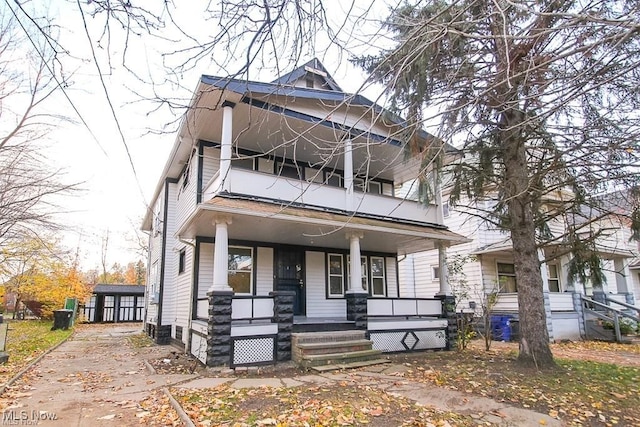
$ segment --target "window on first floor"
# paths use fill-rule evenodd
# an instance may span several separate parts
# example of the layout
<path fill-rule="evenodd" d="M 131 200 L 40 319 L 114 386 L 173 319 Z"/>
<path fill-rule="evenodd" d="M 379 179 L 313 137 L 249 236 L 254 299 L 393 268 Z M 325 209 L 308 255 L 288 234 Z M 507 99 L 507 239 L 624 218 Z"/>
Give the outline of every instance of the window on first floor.
<path fill-rule="evenodd" d="M 512 293 L 517 292 L 517 285 L 515 272 L 515 268 L 514 264 L 510 263 L 504 263 L 498 262 L 497 265 L 498 281 L 500 288 L 500 292 L 505 293 Z"/>
<path fill-rule="evenodd" d="M 230 246 L 228 249 L 228 283 L 235 293 L 242 294 L 252 294 L 253 272 L 253 249 L 249 247 L 242 247 Z"/>
<path fill-rule="evenodd" d="M 361 263 L 362 281 L 360 289 L 368 293 L 372 296 L 386 296 L 387 279 L 386 272 L 385 258 L 380 256 L 361 256 Z M 350 270 L 350 256 L 341 254 L 327 254 L 328 267 L 327 278 L 327 295 L 330 297 L 343 297 L 345 292 L 349 289 L 349 285 L 351 281 Z"/>
<path fill-rule="evenodd" d="M 343 256 L 340 254 L 328 254 L 328 295 L 331 297 L 341 297 L 344 293 L 344 269 Z"/>
<path fill-rule="evenodd" d="M 368 269 L 367 256 L 361 256 L 361 276 L 362 280 L 361 285 L 361 290 L 368 291 L 368 275 L 367 273 Z M 351 264 L 350 256 L 347 256 L 347 286 L 349 288 L 351 281 L 351 277 L 350 262 Z"/>
<path fill-rule="evenodd" d="M 370 261 L 371 292 L 372 296 L 385 296 L 386 283 L 385 264 L 385 259 L 382 257 L 375 257 L 371 256 Z"/>
<path fill-rule="evenodd" d="M 557 264 L 547 264 L 548 278 L 548 283 L 550 292 L 560 292 L 561 290 L 559 273 L 559 269 Z"/>

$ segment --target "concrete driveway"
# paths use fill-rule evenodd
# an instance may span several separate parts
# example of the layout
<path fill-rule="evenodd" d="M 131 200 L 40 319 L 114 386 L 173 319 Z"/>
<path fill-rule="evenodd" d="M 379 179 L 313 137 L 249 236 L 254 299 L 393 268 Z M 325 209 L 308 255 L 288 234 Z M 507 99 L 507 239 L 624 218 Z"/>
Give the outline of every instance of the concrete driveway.
<path fill-rule="evenodd" d="M 126 337 L 143 332 L 139 324 L 97 325 L 79 325 L 71 338 L 48 354 L 6 391 L 3 400 L 0 425 L 85 426 L 140 426 L 141 420 L 138 415 L 143 411 L 137 405 L 155 390 L 195 378 L 197 375 L 180 374 L 160 375 L 152 373 L 147 367 L 145 360 L 170 356 L 175 349 L 171 346 L 133 347 Z"/>

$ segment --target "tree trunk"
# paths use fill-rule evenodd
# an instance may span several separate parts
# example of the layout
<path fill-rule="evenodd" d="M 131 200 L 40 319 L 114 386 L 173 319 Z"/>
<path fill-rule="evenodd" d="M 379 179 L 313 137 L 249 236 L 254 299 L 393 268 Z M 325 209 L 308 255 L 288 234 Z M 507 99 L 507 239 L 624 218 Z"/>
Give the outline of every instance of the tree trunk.
<path fill-rule="evenodd" d="M 536 189 L 531 188 L 526 158 L 525 140 L 521 136 L 521 124 L 525 119 L 520 111 L 509 110 L 503 113 L 502 145 L 504 158 L 505 176 L 504 186 L 507 203 L 517 285 L 520 323 L 520 348 L 518 363 L 528 366 L 534 366 L 541 370 L 556 367 L 550 348 L 544 303 L 543 283 L 537 249 L 533 209 L 530 196 Z"/>

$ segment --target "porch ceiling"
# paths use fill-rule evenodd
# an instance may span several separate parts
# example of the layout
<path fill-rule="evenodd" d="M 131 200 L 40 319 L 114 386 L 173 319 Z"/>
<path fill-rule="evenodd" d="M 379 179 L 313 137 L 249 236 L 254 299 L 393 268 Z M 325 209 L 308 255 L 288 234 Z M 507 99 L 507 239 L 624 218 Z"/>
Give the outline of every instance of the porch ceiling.
<path fill-rule="evenodd" d="M 229 215 L 233 221 L 228 227 L 229 239 L 269 243 L 296 245 L 321 248 L 349 249 L 349 243 L 346 234 L 355 231 L 364 233 L 360 242 L 362 251 L 404 254 L 434 249 L 439 241 L 449 244 L 455 244 L 467 241 L 464 237 L 444 229 L 392 222 L 376 219 L 356 217 L 340 214 L 255 201 L 217 197 L 204 204 L 201 204 L 193 215 L 177 233 L 181 239 L 193 239 L 197 236 L 207 236 L 211 237 L 215 236 L 214 217 L 219 214 Z"/>

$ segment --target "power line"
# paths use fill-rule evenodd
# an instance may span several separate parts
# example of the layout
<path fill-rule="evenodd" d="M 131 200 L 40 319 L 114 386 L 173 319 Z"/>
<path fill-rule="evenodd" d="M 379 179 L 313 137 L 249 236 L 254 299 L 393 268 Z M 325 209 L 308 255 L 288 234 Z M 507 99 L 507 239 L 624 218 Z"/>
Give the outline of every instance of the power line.
<path fill-rule="evenodd" d="M 54 71 L 49 64 L 47 60 L 36 44 L 16 13 L 9 3 L 9 0 L 5 0 L 5 4 L 8 6 L 16 20 L 22 29 L 46 67 L 50 73 L 57 86 L 61 91 L 80 120 L 83 125 L 87 130 L 104 155 L 109 158 L 108 154 L 100 143 L 98 139 L 91 129 L 88 124 L 67 93 L 63 84 L 63 82 L 60 82 Z M 27 13 L 19 2 L 16 2 L 19 8 L 29 21 L 31 21 L 35 26 L 45 37 L 48 41 L 49 37 L 32 17 Z"/>
<path fill-rule="evenodd" d="M 142 197 L 144 205 L 148 208 L 148 204 L 145 198 L 134 164 L 124 135 L 114 108 L 110 98 L 109 93 L 102 75 L 102 72 L 96 56 L 88 29 L 85 17 L 79 0 L 77 0 L 77 3 L 87 38 L 88 39 L 94 63 L 98 72 L 98 76 L 102 86 L 108 104 L 116 125 L 122 143 L 123 143 L 136 183 L 139 191 Z"/>

